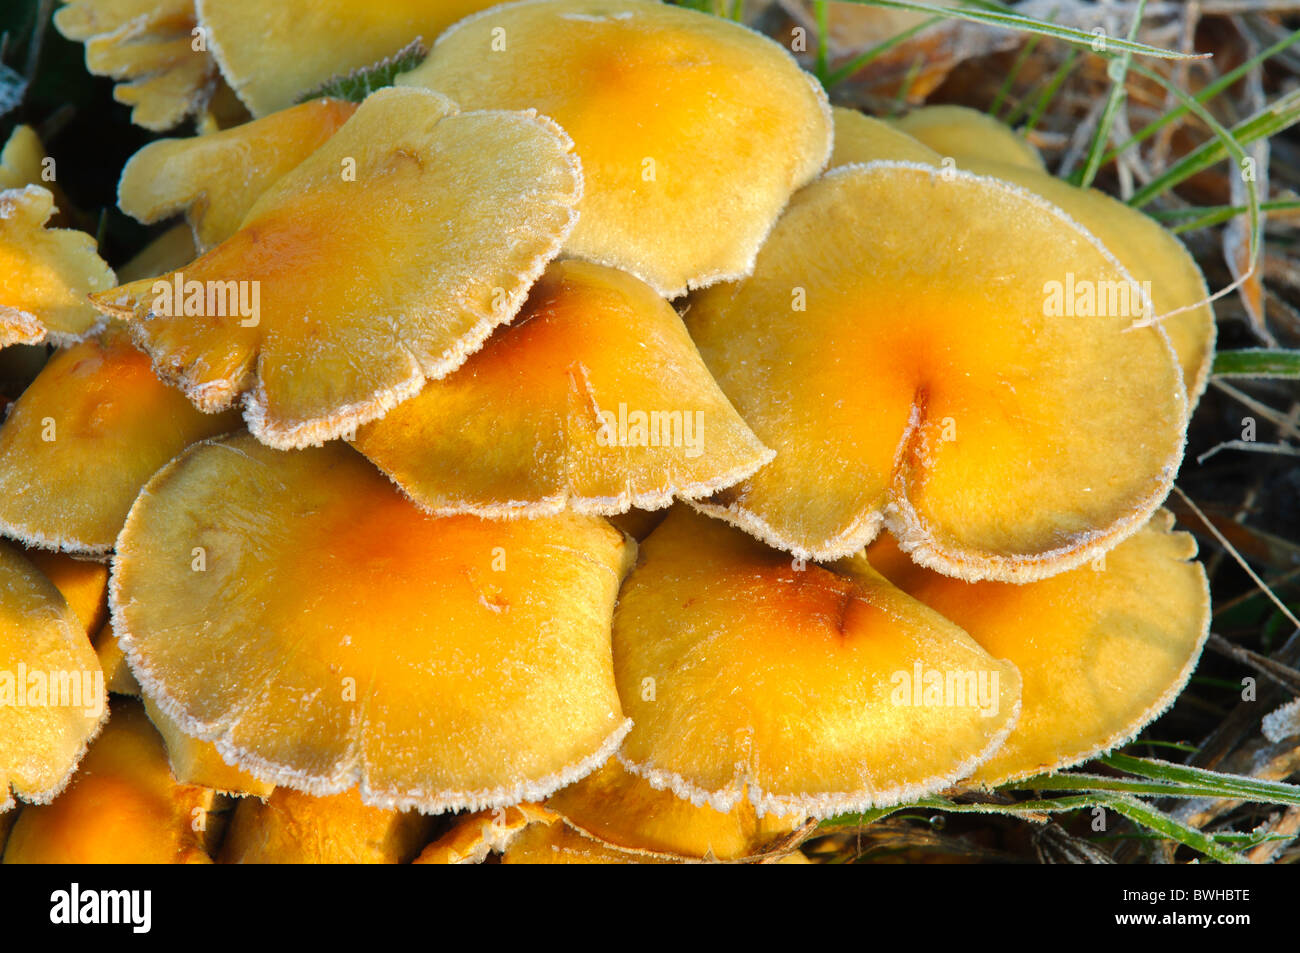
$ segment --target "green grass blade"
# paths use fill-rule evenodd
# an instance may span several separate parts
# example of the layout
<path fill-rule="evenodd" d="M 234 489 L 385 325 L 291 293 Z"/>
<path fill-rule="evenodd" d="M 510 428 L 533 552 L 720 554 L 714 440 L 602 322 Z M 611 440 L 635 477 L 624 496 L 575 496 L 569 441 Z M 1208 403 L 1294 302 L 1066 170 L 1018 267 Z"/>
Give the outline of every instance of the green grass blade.
<path fill-rule="evenodd" d="M 1117 795 L 1108 799 L 1098 806 L 1107 807 L 1131 821 L 1167 839 L 1175 841 L 1221 863 L 1239 864 L 1248 862 L 1242 855 L 1221 844 L 1212 836 L 1182 823 L 1151 806 L 1135 799 Z"/>
<path fill-rule="evenodd" d="M 1026 135 L 1033 130 L 1046 112 L 1070 72 L 1079 58 L 1079 51 L 1072 50 L 1053 75 L 1037 100 L 1034 108 L 1028 119 L 1022 132 Z"/>
<path fill-rule="evenodd" d="M 1197 208 L 1157 210 L 1152 210 L 1149 214 L 1158 219 L 1169 223 L 1175 234 L 1216 226 L 1249 211 L 1248 206 L 1214 206 Z M 1300 201 L 1288 200 L 1278 200 L 1260 203 L 1260 210 L 1264 212 L 1300 210 Z M 1181 218 L 1188 220 L 1179 222 L 1174 220 Z"/>
<path fill-rule="evenodd" d="M 1278 53 L 1300 42 L 1300 30 L 1297 30 L 1224 74 L 1195 95 L 1194 99 L 1198 102 L 1204 104 L 1232 85 L 1252 69 Z M 1169 124 L 1185 116 L 1190 110 L 1186 104 L 1180 104 L 1158 119 L 1147 125 L 1105 155 L 1103 164 L 1111 162 L 1126 150 L 1148 139 Z"/>
<path fill-rule="evenodd" d="M 1271 349 L 1243 349 L 1220 352 L 1215 356 L 1212 373 L 1220 377 L 1243 377 L 1300 379 L 1300 351 L 1291 351 Z"/>
<path fill-rule="evenodd" d="M 1133 68 L 1160 83 L 1181 97 L 1199 117 L 1214 129 L 1217 138 L 1208 141 L 1186 155 L 1157 178 L 1137 192 L 1129 202 L 1135 207 L 1141 207 L 1196 174 L 1225 159 L 1231 154 L 1240 159 L 1236 154 L 1242 147 L 1260 139 L 1271 137 L 1300 121 L 1300 90 L 1293 90 L 1227 131 L 1192 97 L 1178 89 L 1163 77 L 1148 70 Z"/>
<path fill-rule="evenodd" d="M 1108 97 L 1093 137 L 1086 162 L 1075 183 L 1084 188 L 1090 187 L 1100 167 L 1103 153 L 1108 141 L 1114 118 L 1127 93 L 1127 77 L 1132 58 L 1132 53 L 1122 52 L 1120 56 L 1110 61 L 1107 68 L 1108 75 L 1112 82 Z M 1128 38 L 1131 42 L 1136 39 L 1145 12 L 1146 0 L 1139 0 L 1130 27 Z"/>
<path fill-rule="evenodd" d="M 1103 763 L 1118 770 L 1172 784 L 1210 786 L 1222 792 L 1214 796 L 1247 800 L 1259 803 L 1300 805 L 1300 786 L 1283 782 L 1263 780 L 1217 772 L 1190 766 L 1120 754 L 1112 754 L 1101 759 Z"/>
<path fill-rule="evenodd" d="M 830 74 L 825 85 L 828 90 L 841 83 L 880 56 L 910 39 L 918 33 L 938 22 L 940 18 L 934 17 L 917 24 L 860 54 Z"/>
<path fill-rule="evenodd" d="M 1004 79 L 988 111 L 989 115 L 996 117 L 1000 115 L 1002 107 L 1020 73 L 1042 38 L 1038 36 L 1031 36 L 1020 49 L 1014 62 L 1012 68 Z"/>

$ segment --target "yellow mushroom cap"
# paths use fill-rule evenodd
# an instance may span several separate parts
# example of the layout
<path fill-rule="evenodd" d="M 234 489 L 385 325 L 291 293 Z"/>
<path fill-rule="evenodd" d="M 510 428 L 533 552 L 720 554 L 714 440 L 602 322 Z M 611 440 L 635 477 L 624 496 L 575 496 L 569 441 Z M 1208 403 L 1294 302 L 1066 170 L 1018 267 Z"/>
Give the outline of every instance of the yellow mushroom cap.
<path fill-rule="evenodd" d="M 642 557 L 622 588 L 614 621 L 614 661 L 620 697 L 633 725 L 618 755 L 625 768 L 693 802 L 729 812 L 747 796 L 760 815 L 802 813 L 817 816 L 894 804 L 946 787 L 975 768 L 1003 742 L 1019 711 L 1020 682 L 1014 666 L 991 657 L 955 625 L 896 589 L 866 566 L 853 566 L 846 576 L 812 564 L 801 565 L 721 523 L 678 508 L 643 542 Z M 935 677 L 955 688 L 937 704 L 921 690 Z"/>
<path fill-rule="evenodd" d="M 185 268 L 156 280 L 139 281 L 96 297 L 99 307 L 132 320 L 132 330 L 163 376 L 178 383 L 203 410 L 223 409 L 243 393 L 248 427 L 263 442 L 283 448 L 313 445 L 351 432 L 419 391 L 427 377 L 438 378 L 457 368 L 501 324 L 510 320 L 572 226 L 582 181 L 570 141 L 553 123 L 532 113 L 458 112 L 450 100 L 426 90 L 389 88 L 373 93 L 331 139 L 259 197 L 235 234 Z M 208 307 L 215 287 L 240 281 L 241 309 Z M 182 298 L 195 315 L 175 313 Z"/>
<path fill-rule="evenodd" d="M 20 125 L 15 127 L 0 153 L 0 189 L 18 189 L 28 185 L 39 185 L 44 182 L 43 165 L 46 156 L 44 148 L 36 132 L 30 126 Z"/>
<path fill-rule="evenodd" d="M 291 106 L 298 99 L 332 78 L 372 64 L 397 53 L 418 37 L 428 44 L 458 19 L 491 5 L 491 0 L 288 0 L 197 0 L 198 19 L 210 37 L 211 49 L 227 82 L 255 116 L 263 116 Z"/>
<path fill-rule="evenodd" d="M 758 816 L 751 802 L 743 798 L 727 813 L 705 805 L 699 807 L 667 790 L 656 790 L 648 781 L 627 771 L 616 759 L 611 759 L 604 767 L 552 795 L 546 806 L 560 815 L 572 827 L 603 844 L 625 850 L 671 856 L 686 859 L 747 860 L 766 853 L 799 827 L 802 817 Z"/>
<path fill-rule="evenodd" d="M 82 625 L 57 588 L 34 565 L 7 544 L 0 544 L 0 813 L 15 806 L 11 792 L 29 803 L 46 803 L 62 790 L 93 737 L 98 733 L 106 714 L 106 696 L 102 671 Z"/>
<path fill-rule="evenodd" d="M 498 6 L 462 20 L 441 37 L 424 63 L 398 81 L 441 91 L 468 108 L 535 108 L 556 120 L 573 137 L 588 182 L 579 221 L 566 245 L 566 254 L 630 271 L 666 297 L 749 273 L 760 244 L 792 192 L 810 180 L 824 167 L 831 145 L 831 119 L 824 92 L 781 45 L 734 22 L 651 0 L 525 0 Z"/>
<path fill-rule="evenodd" d="M 239 420 L 234 414 L 208 415 L 199 412 L 178 392 L 156 379 L 147 357 L 131 345 L 124 331 L 112 327 L 99 336 L 55 354 L 13 406 L 0 431 L 0 531 L 34 546 L 92 554 L 108 553 L 136 495 L 153 472 L 191 442 L 234 429 Z"/>
<path fill-rule="evenodd" d="M 944 157 L 921 142 L 884 121 L 867 116 L 857 110 L 833 106 L 834 147 L 828 168 L 833 169 L 844 165 L 866 163 L 879 160 L 895 160 L 939 165 Z"/>
<path fill-rule="evenodd" d="M 193 0 L 70 0 L 54 14 L 54 25 L 65 38 L 86 43 L 86 68 L 92 73 L 121 80 L 114 89 L 115 100 L 132 107 L 132 122 L 156 132 L 173 127 L 186 117 L 202 110 L 213 94 L 217 80 L 217 67 L 195 34 L 196 20 Z"/>
<path fill-rule="evenodd" d="M 890 122 L 897 128 L 943 156 L 953 157 L 960 166 L 963 159 L 978 158 L 1001 162 L 1045 174 L 1045 167 L 1040 153 L 1026 139 L 992 116 L 968 107 L 952 105 L 937 105 L 921 108 Z"/>
<path fill-rule="evenodd" d="M 581 261 L 554 263 L 532 289 L 522 313 L 457 370 L 359 431 L 353 444 L 425 509 L 436 514 L 472 513 L 492 517 L 560 512 L 621 513 L 632 507 L 662 508 L 676 497 L 700 498 L 750 475 L 772 458 L 717 387 L 674 310 L 644 283 L 622 272 Z"/>
<path fill-rule="evenodd" d="M 356 105 L 339 100 L 319 99 L 222 131 L 185 139 L 169 139 L 154 141 L 135 154 L 124 167 L 118 187 L 119 205 L 124 212 L 149 225 L 184 210 L 194 233 L 199 250 L 207 250 L 233 235 L 258 198 L 273 184 L 323 144 L 356 111 Z"/>
<path fill-rule="evenodd" d="M 127 863 L 212 863 L 206 850 L 218 827 L 208 813 L 214 804 L 214 791 L 174 781 L 160 739 L 137 701 L 115 698 L 107 726 L 90 748 L 72 784 L 52 804 L 24 807 L 12 830 L 4 854 L 4 863 L 122 864 Z"/>
<path fill-rule="evenodd" d="M 194 447 L 163 468 L 142 491 L 119 538 L 110 592 L 114 628 L 142 686 L 185 733 L 215 742 L 224 759 L 265 780 L 324 795 L 358 786 L 367 804 L 434 811 L 499 806 L 546 795 L 603 762 L 628 729 L 614 685 L 609 631 L 615 595 L 636 547 L 601 519 L 572 515 L 502 522 L 425 516 L 359 455 L 342 443 L 286 454 L 242 435 Z"/>
<path fill-rule="evenodd" d="M 355 790 L 323 798 L 296 791 L 279 788 L 265 800 L 245 797 L 236 808 L 218 858 L 223 863 L 267 864 L 393 864 L 410 862 L 429 837 L 431 819 L 417 813 L 378 809 L 363 803 Z"/>
<path fill-rule="evenodd" d="M 1079 188 L 1043 172 L 979 158 L 959 160 L 958 164 L 975 172 L 1009 181 L 1045 198 L 1066 212 L 1097 238 L 1139 283 L 1148 283 L 1154 313 L 1178 356 L 1189 401 L 1193 406 L 1205 390 L 1213 360 L 1216 335 L 1215 316 L 1202 270 L 1180 240 L 1157 221 L 1100 190 Z M 1161 320 L 1161 315 L 1178 310 L 1182 312 Z"/>
<path fill-rule="evenodd" d="M 908 559 L 887 536 L 867 549 L 866 560 L 898 587 L 961 626 L 990 653 L 1014 661 L 1023 679 L 1021 718 L 1003 747 L 975 771 L 970 780 L 989 787 L 1080 763 L 1128 741 L 1171 704 L 1194 670 L 1210 626 L 1210 599 L 1205 571 L 1196 561 L 1196 541 L 1187 533 L 1172 531 L 1173 515 L 1161 509 L 1144 528 L 1091 565 L 1023 586 L 988 581 L 969 583 L 925 570 Z"/>
<path fill-rule="evenodd" d="M 212 743 L 195 738 L 183 732 L 178 724 L 158 707 L 146 694 L 142 699 L 149 719 L 162 737 L 173 776 L 180 782 L 211 788 L 221 793 L 239 796 L 267 797 L 275 790 L 275 786 L 227 763 Z"/>
<path fill-rule="evenodd" d="M 95 651 L 105 674 L 106 687 L 110 693 L 137 697 L 141 695 L 140 687 L 131 672 L 120 644 L 109 623 L 103 626 L 94 640 Z"/>
<path fill-rule="evenodd" d="M 1148 282 L 1153 312 L 1157 317 L 1178 310 L 1182 311 L 1160 321 L 1179 359 L 1190 406 L 1194 405 L 1204 391 L 1213 359 L 1216 325 L 1204 277 L 1193 258 L 1176 236 L 1151 218 L 1096 189 L 1080 189 L 1043 171 L 1041 167 L 1005 160 L 1007 149 L 995 136 L 990 139 L 972 137 L 969 150 L 954 158 L 958 167 L 1011 182 L 1052 202 L 1095 236 L 1138 282 Z M 905 160 L 940 166 L 944 157 L 896 129 L 851 110 L 835 108 L 835 149 L 829 168 L 881 160 Z"/>
<path fill-rule="evenodd" d="M 797 195 L 765 244 L 752 278 L 699 293 L 685 321 L 715 379 L 762 441 L 777 451 L 776 459 L 753 476 L 697 506 L 797 555 L 826 560 L 853 554 L 888 525 L 915 560 L 952 576 L 1027 581 L 1077 566 L 1139 529 L 1167 494 L 1182 454 L 1187 404 L 1174 352 L 1161 328 L 1131 328 L 1150 302 L 1114 257 L 1059 209 L 1012 184 L 959 171 L 893 162 L 839 168 Z M 1051 291 L 1077 280 L 1094 285 L 1095 317 L 1065 311 Z"/>
<path fill-rule="evenodd" d="M 39 549 L 32 549 L 25 552 L 25 557 L 53 583 L 75 614 L 88 638 L 93 638 L 100 630 L 107 618 L 107 595 L 108 567 L 102 561 Z"/>
<path fill-rule="evenodd" d="M 54 211 L 53 193 L 41 186 L 32 185 L 0 192 L 0 348 L 15 344 L 35 344 L 48 341 L 60 345 L 70 344 L 96 331 L 104 321 L 86 299 L 88 293 L 110 289 L 115 281 L 113 272 L 98 255 L 93 237 L 77 230 L 44 227 Z"/>
<path fill-rule="evenodd" d="M 502 864 L 565 864 L 584 865 L 629 864 L 665 864 L 677 862 L 672 858 L 625 851 L 593 839 L 562 823 L 547 824 L 535 823 L 528 826 L 510 841 L 502 856 Z"/>

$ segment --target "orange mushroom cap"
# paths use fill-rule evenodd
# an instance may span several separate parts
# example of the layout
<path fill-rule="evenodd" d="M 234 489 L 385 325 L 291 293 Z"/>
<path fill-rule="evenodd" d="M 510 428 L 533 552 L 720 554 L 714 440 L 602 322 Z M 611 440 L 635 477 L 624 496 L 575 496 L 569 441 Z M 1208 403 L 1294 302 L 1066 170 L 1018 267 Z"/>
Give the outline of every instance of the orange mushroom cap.
<path fill-rule="evenodd" d="M 633 726 L 617 756 L 628 770 L 697 804 L 729 812 L 747 797 L 759 815 L 802 813 L 817 816 L 895 804 L 949 786 L 991 755 L 1010 732 L 1019 710 L 1020 679 L 1013 665 L 993 658 L 955 625 L 896 589 L 867 566 L 853 565 L 842 573 L 796 563 L 720 522 L 678 508 L 643 542 L 641 558 L 621 591 L 614 621 L 614 660 L 619 693 Z M 922 691 L 936 677 L 954 690 L 937 704 Z"/>
<path fill-rule="evenodd" d="M 564 247 L 567 254 L 631 272 L 666 297 L 749 273 L 760 244 L 792 192 L 818 175 L 831 148 L 831 122 L 825 92 L 779 43 L 734 22 L 655 0 L 524 0 L 497 6 L 462 20 L 440 37 L 426 61 L 398 81 L 441 91 L 468 108 L 536 109 L 556 120 L 573 138 L 588 181 L 579 221 Z"/>
<path fill-rule="evenodd" d="M 113 272 L 98 255 L 93 237 L 77 230 L 44 227 L 54 212 L 54 196 L 49 190 L 35 184 L 0 192 L 0 347 L 48 342 L 60 345 L 71 344 L 96 332 L 105 322 L 86 299 L 86 294 L 111 288 L 115 281 Z"/>
<path fill-rule="evenodd" d="M 4 851 L 4 863 L 118 864 L 131 863 L 212 863 L 207 852 L 220 828 L 217 817 L 211 816 L 216 797 L 210 789 L 175 782 L 171 774 L 161 741 L 138 701 L 115 698 L 109 723 L 90 748 L 72 784 L 51 804 L 24 807 L 12 830 Z"/>
<path fill-rule="evenodd" d="M 137 492 L 154 471 L 193 441 L 234 429 L 239 419 L 232 414 L 206 415 L 193 408 L 180 392 L 166 386 L 154 375 L 147 357 L 131 345 L 123 329 L 112 327 L 99 336 L 55 354 L 13 406 L 0 431 L 0 531 L 34 546 L 102 556 L 110 550 Z"/>
<path fill-rule="evenodd" d="M 14 807 L 13 794 L 31 803 L 47 803 L 63 789 L 91 740 L 97 735 L 106 717 L 106 697 L 102 671 L 82 624 L 56 587 L 32 563 L 7 544 L 0 544 L 0 775 L 0 813 Z"/>
<path fill-rule="evenodd" d="M 534 286 L 522 313 L 457 370 L 359 431 L 353 444 L 429 512 L 440 515 L 470 513 L 493 517 L 572 511 L 611 514 L 637 507 L 652 509 L 667 506 L 675 497 L 700 498 L 750 475 L 771 458 L 717 387 L 673 309 L 647 286 L 627 274 L 577 260 L 553 264 Z"/>
<path fill-rule="evenodd" d="M 896 586 L 964 628 L 987 652 L 1015 663 L 1023 680 L 1021 717 L 1003 747 L 975 770 L 969 781 L 988 787 L 1078 764 L 1129 741 L 1173 702 L 1194 670 L 1210 626 L 1209 588 L 1203 567 L 1193 560 L 1197 548 L 1190 534 L 1172 531 L 1173 516 L 1161 509 L 1148 525 L 1096 562 L 1026 586 L 989 581 L 969 583 L 918 567 L 885 535 L 866 551 L 866 560 Z"/>
<path fill-rule="evenodd" d="M 714 377 L 761 440 L 778 451 L 775 459 L 754 476 L 696 506 L 799 556 L 830 560 L 855 553 L 887 524 L 915 560 L 951 575 L 1025 582 L 1077 566 L 1137 531 L 1165 497 L 1181 458 L 1187 401 L 1173 349 L 1161 328 L 1132 328 L 1150 301 L 1110 253 L 1061 211 L 1008 182 L 897 161 L 839 168 L 796 196 L 762 251 L 753 277 L 698 293 L 686 316 L 687 325 Z M 1097 288 L 1095 317 L 1055 311 L 1050 289 L 1076 278 Z"/>
<path fill-rule="evenodd" d="M 109 593 L 115 631 L 144 690 L 185 733 L 215 743 L 224 760 L 268 781 L 323 795 L 358 787 L 366 804 L 431 812 L 500 806 L 546 795 L 605 761 L 628 729 L 614 684 L 609 631 L 615 597 L 635 545 L 599 518 L 571 515 L 503 522 L 425 516 L 359 455 L 343 445 L 281 453 L 241 435 L 193 447 L 158 472 L 138 497 L 119 539 Z"/>
<path fill-rule="evenodd" d="M 118 188 L 119 205 L 124 212 L 149 225 L 184 210 L 200 251 L 206 251 L 233 235 L 260 195 L 328 140 L 356 110 L 355 104 L 333 99 L 318 99 L 230 129 L 190 138 L 157 140 L 138 151 L 124 166 Z"/>
<path fill-rule="evenodd" d="M 530 287 L 571 229 L 582 176 L 565 134 L 549 120 L 530 113 L 458 112 L 450 100 L 426 90 L 389 88 L 375 91 L 327 142 L 260 196 L 236 233 L 179 272 L 121 287 L 95 297 L 98 307 L 132 321 L 131 330 L 162 376 L 178 384 L 204 410 L 225 409 L 242 393 L 249 429 L 263 442 L 283 448 L 312 445 L 347 434 L 418 392 L 428 377 L 438 378 L 457 368 L 497 326 L 513 318 Z"/>
<path fill-rule="evenodd" d="M 65 38 L 86 43 L 85 62 L 89 72 L 119 80 L 112 93 L 117 101 L 132 107 L 132 121 L 149 130 L 162 131 L 203 110 L 218 84 L 216 65 L 196 37 L 194 0 L 70 0 L 54 14 L 53 24 Z"/>

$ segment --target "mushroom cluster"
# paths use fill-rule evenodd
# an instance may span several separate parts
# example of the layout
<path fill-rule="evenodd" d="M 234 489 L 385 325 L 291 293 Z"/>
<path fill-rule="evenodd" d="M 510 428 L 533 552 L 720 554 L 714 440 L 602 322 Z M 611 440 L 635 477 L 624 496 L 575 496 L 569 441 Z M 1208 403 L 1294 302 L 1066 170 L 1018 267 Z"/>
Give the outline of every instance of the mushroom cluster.
<path fill-rule="evenodd" d="M 739 24 L 654 0 L 320 2 L 70 0 L 55 19 L 150 129 L 195 116 L 199 135 L 151 142 L 121 172 L 119 206 L 144 224 L 185 217 L 115 276 L 85 233 L 46 227 L 56 197 L 39 182 L 40 146 L 26 130 L 6 147 L 0 206 L 0 323 L 4 343 L 59 345 L 0 429 L 0 607 L 0 810 L 12 809 L 4 861 L 365 862 L 805 862 L 796 846 L 818 818 L 898 804 L 956 786 L 989 787 L 1079 763 L 1129 740 L 1171 703 L 1194 669 L 1208 628 L 1209 594 L 1192 540 L 1163 508 L 1213 352 L 1215 324 L 1199 269 L 1174 236 L 1120 202 L 1052 178 L 1029 143 L 981 114 L 935 106 L 890 123 L 836 107 L 784 46 Z M 324 82 L 390 56 L 419 38 L 432 41 L 424 59 L 356 101 L 317 93 Z"/>

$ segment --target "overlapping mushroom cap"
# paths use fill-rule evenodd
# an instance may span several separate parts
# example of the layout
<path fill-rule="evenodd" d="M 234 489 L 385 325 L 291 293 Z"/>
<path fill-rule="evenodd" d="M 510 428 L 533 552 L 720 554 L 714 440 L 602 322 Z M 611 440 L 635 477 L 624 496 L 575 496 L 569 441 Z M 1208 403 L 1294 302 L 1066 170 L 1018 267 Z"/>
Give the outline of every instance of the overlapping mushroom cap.
<path fill-rule="evenodd" d="M 356 111 L 356 105 L 339 100 L 319 99 L 222 131 L 196 137 L 155 141 L 137 152 L 124 167 L 118 189 L 119 205 L 124 212 L 149 225 L 184 210 L 200 250 L 207 250 L 233 235 L 260 196 L 277 180 L 297 166 L 326 141 Z"/>
<path fill-rule="evenodd" d="M 161 741 L 138 701 L 114 699 L 112 714 L 104 730 L 91 747 L 70 786 L 51 804 L 24 807 L 10 834 L 3 857 L 5 863 L 121 864 L 212 863 L 206 850 L 218 830 L 217 819 L 208 817 L 215 800 L 213 790 L 175 782 L 171 774 Z"/>
<path fill-rule="evenodd" d="M 428 45 L 449 26 L 465 16 L 492 5 L 491 0 L 343 0 L 200 0 L 194 5 L 226 81 L 256 117 L 287 108 L 299 98 L 334 77 L 373 64 L 400 51 L 418 37 Z"/>
<path fill-rule="evenodd" d="M 1032 171 L 1046 173 L 1041 155 L 1031 144 L 1005 124 L 986 113 L 966 107 L 951 105 L 939 105 L 917 109 L 898 119 L 890 121 L 892 125 L 941 155 L 959 158 L 974 155 Z"/>
<path fill-rule="evenodd" d="M 1147 525 L 1098 561 L 1035 583 L 1016 585 L 990 581 L 969 583 L 918 567 L 886 536 L 867 549 L 866 561 L 898 587 L 962 627 L 989 653 L 1015 663 L 1023 680 L 1021 717 L 1003 747 L 976 769 L 969 781 L 989 787 L 1077 764 L 1126 742 L 1170 705 L 1196 666 L 1209 626 L 1209 591 L 1204 569 L 1195 561 L 1196 543 L 1189 534 L 1172 531 L 1173 516 L 1161 509 Z"/>
<path fill-rule="evenodd" d="M 430 819 L 417 813 L 386 810 L 364 804 L 355 790 L 327 797 L 316 797 L 282 787 L 265 799 L 245 798 L 236 807 L 219 856 L 221 863 L 280 864 L 330 863 L 334 864 L 383 863 L 407 863 L 429 838 Z"/>
<path fill-rule="evenodd" d="M 120 102 L 132 107 L 132 121 L 155 132 L 168 129 L 205 107 L 217 84 L 217 68 L 196 33 L 194 0 L 70 0 L 54 14 L 54 25 L 65 38 L 86 43 L 85 58 L 88 71 L 120 80 L 113 95 Z"/>
<path fill-rule="evenodd" d="M 961 168 L 1014 183 L 1052 202 L 1093 234 L 1139 283 L 1144 283 L 1151 298 L 1153 315 L 1168 335 L 1179 359 L 1190 402 L 1194 404 L 1205 389 L 1213 356 L 1216 328 L 1205 280 L 1196 262 L 1175 235 L 1150 217 L 1099 190 L 1079 188 L 1047 173 L 1037 152 L 1013 131 L 982 113 L 961 107 L 939 106 L 919 109 L 895 124 L 892 137 L 878 131 L 883 124 L 851 110 L 835 110 L 836 149 L 830 167 L 882 159 L 903 159 L 938 165 L 945 156 Z M 898 130 L 909 133 L 923 144 L 921 153 Z"/>
<path fill-rule="evenodd" d="M 644 856 L 729 861 L 756 860 L 790 839 L 801 823 L 801 814 L 784 817 L 771 814 L 760 817 L 748 799 L 742 799 L 726 813 L 707 805 L 697 806 L 667 790 L 656 790 L 648 781 L 627 771 L 615 758 L 605 766 L 553 795 L 545 804 L 575 830 L 610 847 Z"/>
<path fill-rule="evenodd" d="M 0 430 L 0 532 L 39 547 L 100 555 L 110 551 L 137 492 L 157 469 L 192 442 L 234 429 L 239 422 L 235 414 L 202 414 L 181 393 L 157 380 L 145 355 L 132 346 L 122 328 L 110 327 L 101 335 L 55 354 L 15 403 Z"/>
<path fill-rule="evenodd" d="M 104 321 L 86 299 L 86 294 L 111 288 L 115 281 L 112 270 L 98 255 L 93 237 L 77 230 L 44 227 L 55 210 L 52 192 L 36 184 L 0 192 L 0 346 L 49 342 L 65 346 L 94 332 Z"/>
<path fill-rule="evenodd" d="M 203 410 L 223 409 L 243 394 L 247 424 L 262 441 L 281 447 L 305 446 L 343 435 L 417 393 L 426 379 L 450 373 L 481 345 L 493 328 L 513 318 L 531 285 L 571 229 L 583 180 L 566 136 L 550 121 L 531 113 L 461 112 L 446 98 L 425 90 L 385 88 L 371 95 L 333 137 L 258 199 L 235 234 L 189 265 L 159 279 L 136 282 L 96 297 L 99 307 L 132 320 L 132 330 L 162 376 L 179 384 Z"/>
<path fill-rule="evenodd" d="M 660 508 L 678 497 L 702 497 L 749 475 L 772 458 L 720 392 L 673 309 L 641 281 L 621 272 L 577 260 L 554 264 L 533 287 L 524 310 L 453 374 L 428 384 L 420 394 L 358 431 L 354 445 L 398 483 L 420 506 L 436 514 L 471 513 L 493 517 L 560 512 L 620 513 L 631 507 Z"/>
<path fill-rule="evenodd" d="M 823 168 L 831 145 L 830 114 L 822 88 L 776 42 L 735 23 L 653 0 L 522 0 L 466 18 L 442 35 L 424 63 L 399 81 L 444 92 L 467 108 L 536 109 L 556 120 L 573 137 L 588 181 L 579 222 L 566 246 L 566 253 L 633 273 L 666 297 L 748 273 L 759 245 L 791 193 Z"/>
<path fill-rule="evenodd" d="M 614 656 L 619 693 L 633 726 L 618 755 L 627 769 L 694 802 L 727 812 L 747 797 L 761 814 L 803 812 L 816 816 L 895 803 L 943 788 L 969 773 L 1003 742 L 1019 710 L 1020 680 L 1014 666 L 990 656 L 957 626 L 898 590 L 865 565 L 849 566 L 843 575 L 815 565 L 801 565 L 724 524 L 685 510 L 674 510 L 642 544 L 642 557 L 622 590 L 614 620 Z M 920 681 L 935 676 L 962 692 L 932 705 Z"/>
<path fill-rule="evenodd" d="M 106 701 L 102 671 L 81 623 L 55 586 L 36 567 L 7 544 L 0 544 L 0 813 L 14 806 L 13 795 L 32 803 L 46 803 L 63 789 L 87 747 L 105 721 Z"/>
<path fill-rule="evenodd" d="M 358 786 L 366 803 L 431 811 L 493 806 L 545 795 L 604 761 L 628 730 L 614 685 L 609 632 L 614 599 L 635 545 L 599 518 L 572 515 L 504 522 L 425 516 L 359 455 L 342 444 L 291 453 L 274 451 L 243 435 L 194 447 L 159 472 L 140 495 L 120 537 L 110 590 L 115 630 L 145 691 L 184 731 L 215 743 L 224 758 L 265 780 L 325 795 Z"/>
<path fill-rule="evenodd" d="M 765 244 L 751 278 L 700 292 L 686 315 L 687 327 L 723 391 L 777 458 L 754 476 L 697 506 L 797 555 L 825 559 L 851 555 L 887 525 L 915 560 L 949 574 L 1027 582 L 1078 565 L 1139 529 L 1167 494 L 1182 452 L 1187 403 L 1174 353 L 1162 329 L 1131 327 L 1151 306 L 1141 289 L 1108 251 L 1056 207 L 1000 180 L 906 163 L 883 162 L 838 168 L 797 195 Z M 1094 287 L 1091 314 L 1053 309 L 1050 288 L 1076 279 Z"/>

